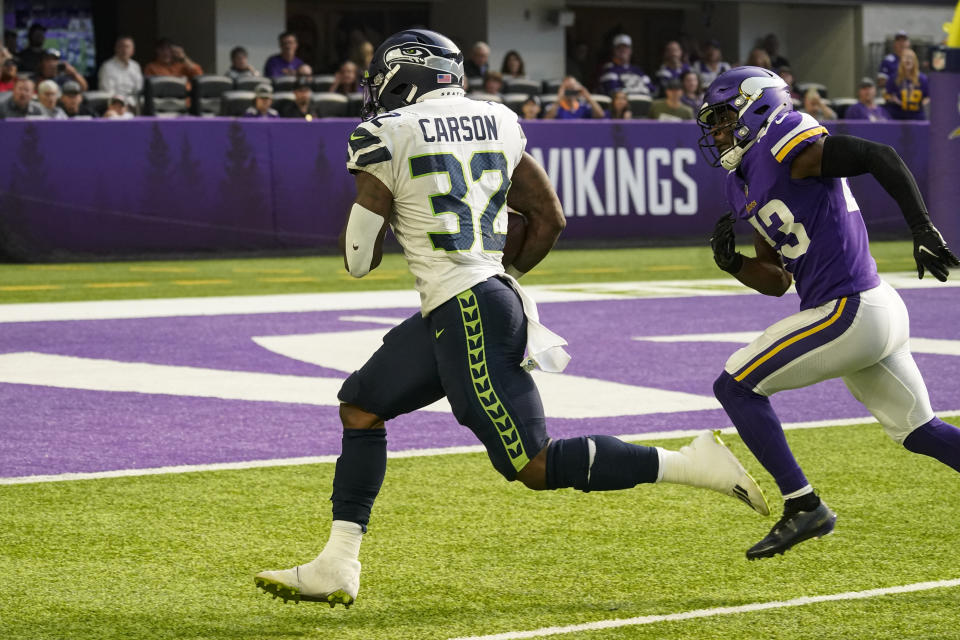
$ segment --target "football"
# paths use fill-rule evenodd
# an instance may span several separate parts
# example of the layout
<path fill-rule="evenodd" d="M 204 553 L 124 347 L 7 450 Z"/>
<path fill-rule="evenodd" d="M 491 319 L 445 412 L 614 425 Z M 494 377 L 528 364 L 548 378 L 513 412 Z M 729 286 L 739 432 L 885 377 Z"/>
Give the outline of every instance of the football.
<path fill-rule="evenodd" d="M 525 239 L 526 229 L 526 218 L 522 215 L 512 211 L 508 211 L 508 221 L 507 236 L 503 252 L 502 263 L 504 267 L 511 265 L 522 247 Z"/>

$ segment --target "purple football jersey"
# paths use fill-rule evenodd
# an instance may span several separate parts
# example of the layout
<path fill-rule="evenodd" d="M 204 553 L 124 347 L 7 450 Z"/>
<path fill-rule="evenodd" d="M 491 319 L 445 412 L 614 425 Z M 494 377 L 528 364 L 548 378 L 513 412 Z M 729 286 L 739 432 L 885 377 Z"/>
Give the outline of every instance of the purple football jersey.
<path fill-rule="evenodd" d="M 823 178 L 790 179 L 790 167 L 793 159 L 806 147 L 829 133 L 810 115 L 795 111 L 778 114 L 744 156 L 740 168 L 728 174 L 725 185 L 727 198 L 738 219 L 747 220 L 781 256 L 786 269 L 793 274 L 802 309 L 813 308 L 834 299 L 876 287 L 880 282 L 875 263 L 869 251 L 869 243 L 861 213 L 845 179 Z"/>
<path fill-rule="evenodd" d="M 906 78 L 900 83 L 896 83 L 896 74 L 889 78 L 885 89 L 886 99 L 886 107 L 892 119 L 899 120 L 927 120 L 922 101 L 929 97 L 929 87 L 927 75 L 919 72 L 917 84 Z"/>

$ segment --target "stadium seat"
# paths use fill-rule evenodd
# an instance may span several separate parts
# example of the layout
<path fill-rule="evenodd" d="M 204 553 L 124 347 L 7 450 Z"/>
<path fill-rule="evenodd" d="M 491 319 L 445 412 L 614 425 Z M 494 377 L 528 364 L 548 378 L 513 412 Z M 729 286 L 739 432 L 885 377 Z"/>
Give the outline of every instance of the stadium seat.
<path fill-rule="evenodd" d="M 479 91 L 483 86 L 483 78 L 479 76 L 472 77 L 467 77 L 467 91 Z"/>
<path fill-rule="evenodd" d="M 210 75 L 203 75 L 193 79 L 191 83 L 191 112 L 195 115 L 215 115 L 221 113 L 221 97 L 225 92 L 233 90 L 234 82 L 229 78 L 224 76 Z"/>
<path fill-rule="evenodd" d="M 519 115 L 522 115 L 521 107 L 528 97 L 529 97 L 527 93 L 508 93 L 503 96 L 503 104 L 508 107 Z"/>
<path fill-rule="evenodd" d="M 473 91 L 469 93 L 468 92 L 467 97 L 474 100 L 485 101 L 499 103 L 503 103 L 503 98 L 499 95 L 486 93 L 481 91 Z"/>
<path fill-rule="evenodd" d="M 830 102 L 832 107 L 837 114 L 838 119 L 844 118 L 846 112 L 849 107 L 858 102 L 858 100 L 854 98 L 839 98 Z"/>
<path fill-rule="evenodd" d="M 112 94 L 106 91 L 87 91 L 83 93 L 85 103 L 92 113 L 99 117 L 105 112 Z"/>
<path fill-rule="evenodd" d="M 285 109 L 287 104 L 292 104 L 295 98 L 293 91 L 282 91 L 280 92 L 274 92 L 273 99 L 272 108 L 280 112 L 281 112 Z"/>
<path fill-rule="evenodd" d="M 272 78 L 273 87 L 276 92 L 281 92 L 292 91 L 297 82 L 298 78 L 295 76 L 280 76 Z"/>
<path fill-rule="evenodd" d="M 235 89 L 239 91 L 255 91 L 256 87 L 262 84 L 271 84 L 270 79 L 258 76 L 244 76 L 237 79 L 235 83 Z"/>
<path fill-rule="evenodd" d="M 3 91 L 5 92 L 0 92 L 0 104 L 2 104 L 9 100 L 12 94 L 12 91 Z"/>
<path fill-rule="evenodd" d="M 335 77 L 332 75 L 314 75 L 312 81 L 312 90 L 315 92 L 328 92 L 335 81 Z"/>
<path fill-rule="evenodd" d="M 629 108 L 634 119 L 646 118 L 649 112 L 652 102 L 652 98 L 646 94 L 628 94 L 627 96 Z"/>
<path fill-rule="evenodd" d="M 542 83 L 542 89 L 541 91 L 542 95 L 548 95 L 555 96 L 559 91 L 560 86 L 563 80 L 560 79 L 552 79 L 548 80 L 544 80 Z"/>
<path fill-rule="evenodd" d="M 234 117 L 241 116 L 247 108 L 253 105 L 255 95 L 254 91 L 233 90 L 225 92 L 221 97 L 221 114 L 224 116 Z"/>
<path fill-rule="evenodd" d="M 144 88 L 144 115 L 177 114 L 185 113 L 187 109 L 187 79 L 182 77 L 160 76 L 145 77 Z"/>
<path fill-rule="evenodd" d="M 601 109 L 608 110 L 611 108 L 612 101 L 611 97 L 605 94 L 591 94 L 591 96 L 597 103 L 601 108 Z"/>
<path fill-rule="evenodd" d="M 363 92 L 355 92 L 347 95 L 348 103 L 347 113 L 348 117 L 355 117 L 359 118 L 361 114 L 361 110 L 363 103 Z"/>
<path fill-rule="evenodd" d="M 312 94 L 311 105 L 320 117 L 346 117 L 348 112 L 348 101 L 347 97 L 341 94 L 333 92 L 320 92 Z"/>
<path fill-rule="evenodd" d="M 814 82 L 806 82 L 802 83 L 798 83 L 796 86 L 797 91 L 802 95 L 806 93 L 810 89 L 816 89 L 822 98 L 827 98 L 828 94 L 827 87 L 822 84 Z"/>
<path fill-rule="evenodd" d="M 535 95 L 540 93 L 541 87 L 541 83 L 536 81 L 525 79 L 519 79 L 512 78 L 505 79 L 503 91 L 504 94 L 515 93 L 523 93 L 529 95 Z"/>

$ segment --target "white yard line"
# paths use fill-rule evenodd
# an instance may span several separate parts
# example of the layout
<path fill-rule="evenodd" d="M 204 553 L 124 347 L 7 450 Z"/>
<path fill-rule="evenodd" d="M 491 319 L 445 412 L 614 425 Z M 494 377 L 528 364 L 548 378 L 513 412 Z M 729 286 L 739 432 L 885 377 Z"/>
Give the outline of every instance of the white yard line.
<path fill-rule="evenodd" d="M 541 637 L 633 626 L 653 624 L 660 622 L 679 621 L 725 615 L 731 615 L 829 602 L 868 599 L 882 596 L 916 592 L 960 586 L 960 579 L 938 580 L 897 586 L 814 596 L 806 596 L 783 601 L 773 601 L 753 603 L 737 606 L 693 610 L 670 614 L 642 616 L 623 619 L 610 619 L 573 625 L 549 627 L 534 630 L 498 633 L 489 635 L 460 637 L 452 640 L 510 640 Z"/>
<path fill-rule="evenodd" d="M 397 308 L 414 310 L 420 306 L 419 295 L 413 290 L 381 291 L 215 297 L 40 303 L 0 304 L 0 323 L 79 320 L 90 320 L 299 312 Z M 704 280 L 685 280 L 534 285 L 524 287 L 538 303 L 586 301 L 638 298 L 656 298 L 756 294 L 730 277 Z M 883 278 L 897 289 L 953 287 L 960 286 L 960 277 L 942 284 L 931 277 L 919 281 L 914 273 L 884 273 Z"/>
<path fill-rule="evenodd" d="M 83 473 L 71 473 L 9 477 L 0 477 L 0 485 L 12 485 L 143 476 L 287 466 L 336 463 L 337 455 L 303 457 L 173 466 L 133 469 L 125 469 Z M 696 430 L 677 430 L 621 435 L 617 437 L 627 441 L 644 441 L 694 437 L 709 428 L 719 429 L 723 434 L 736 434 L 735 428 L 729 426 L 719 427 L 706 427 Z M 438 448 L 414 449 L 388 452 L 388 458 L 404 458 L 437 456 L 484 452 L 482 445 L 470 445 Z M 872 422 L 873 417 L 864 417 L 793 423 L 786 423 L 782 426 L 787 430 L 795 430 L 828 427 L 848 426 Z M 960 415 L 960 409 L 937 412 L 939 416 Z"/>

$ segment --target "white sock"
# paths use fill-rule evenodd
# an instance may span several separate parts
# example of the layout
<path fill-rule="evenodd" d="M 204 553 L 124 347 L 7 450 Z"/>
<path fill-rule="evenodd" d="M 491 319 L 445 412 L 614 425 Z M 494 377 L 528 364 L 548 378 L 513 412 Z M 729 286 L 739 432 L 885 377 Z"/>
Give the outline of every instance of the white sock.
<path fill-rule="evenodd" d="M 799 490 L 783 495 L 784 500 L 792 499 L 800 497 L 808 494 L 813 492 L 813 488 L 809 483 Z"/>
<path fill-rule="evenodd" d="M 693 470 L 693 464 L 691 460 L 677 451 L 668 450 L 661 447 L 655 447 L 658 454 L 659 463 L 658 476 L 656 482 L 663 482 L 679 484 L 690 484 L 690 480 Z"/>
<path fill-rule="evenodd" d="M 362 528 L 359 524 L 347 521 L 333 520 L 329 539 L 321 554 L 339 558 L 357 560 L 363 535 Z"/>

